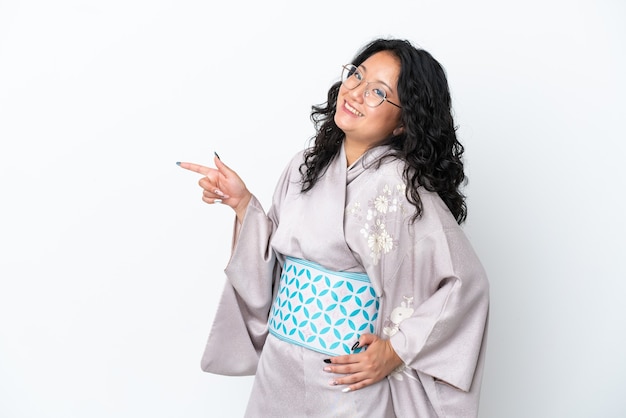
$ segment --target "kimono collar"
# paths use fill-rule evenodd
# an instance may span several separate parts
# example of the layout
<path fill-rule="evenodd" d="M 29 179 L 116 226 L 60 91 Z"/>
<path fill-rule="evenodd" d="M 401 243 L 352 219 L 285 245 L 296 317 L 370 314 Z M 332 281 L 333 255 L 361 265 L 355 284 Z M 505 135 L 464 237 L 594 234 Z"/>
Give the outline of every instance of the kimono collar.
<path fill-rule="evenodd" d="M 347 169 L 346 183 L 348 184 L 373 165 L 382 157 L 389 152 L 391 147 L 388 145 L 380 145 L 368 150 L 351 165 Z M 344 146 L 341 146 L 339 161 L 345 162 L 346 158 Z"/>

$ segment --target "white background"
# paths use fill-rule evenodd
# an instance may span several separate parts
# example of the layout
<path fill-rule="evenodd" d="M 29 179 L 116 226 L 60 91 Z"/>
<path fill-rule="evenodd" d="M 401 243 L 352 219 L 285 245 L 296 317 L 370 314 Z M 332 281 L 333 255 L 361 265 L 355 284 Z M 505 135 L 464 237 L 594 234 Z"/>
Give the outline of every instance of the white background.
<path fill-rule="evenodd" d="M 241 417 L 252 379 L 215 376 L 200 371 L 199 361 L 224 278 L 233 216 L 227 207 L 202 204 L 196 175 L 176 167 L 176 160 L 211 164 L 214 150 L 240 174 L 264 204 L 269 203 L 276 179 L 291 155 L 302 148 L 313 133 L 309 107 L 325 101 L 327 90 L 360 46 L 379 35 L 406 38 L 430 51 L 447 69 L 461 141 L 466 147 L 469 217 L 465 228 L 490 276 L 492 305 L 488 352 L 480 414 L 482 418 L 626 417 L 626 293 L 624 173 L 626 98 L 626 3 L 617 0 L 525 1 L 268 1 L 214 2 L 194 0 L 0 1 L 0 417 Z"/>

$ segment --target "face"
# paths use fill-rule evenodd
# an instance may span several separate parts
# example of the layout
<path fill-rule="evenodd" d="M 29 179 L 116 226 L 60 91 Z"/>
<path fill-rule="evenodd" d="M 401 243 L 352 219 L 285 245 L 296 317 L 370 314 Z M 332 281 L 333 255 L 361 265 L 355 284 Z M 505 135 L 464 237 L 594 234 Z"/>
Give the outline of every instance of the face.
<path fill-rule="evenodd" d="M 388 51 L 381 51 L 371 56 L 361 64 L 358 68 L 363 77 L 361 83 L 353 89 L 348 89 L 345 85 L 341 85 L 338 95 L 336 113 L 334 119 L 336 124 L 346 135 L 346 143 L 357 144 L 367 149 L 393 134 L 399 134 L 401 130 L 400 123 L 401 109 L 385 101 L 376 107 L 371 107 L 366 104 L 364 95 L 365 91 L 371 88 L 371 83 L 376 83 L 384 89 L 387 97 L 393 103 L 400 104 L 397 90 L 397 86 L 400 70 L 400 62 L 398 58 Z"/>

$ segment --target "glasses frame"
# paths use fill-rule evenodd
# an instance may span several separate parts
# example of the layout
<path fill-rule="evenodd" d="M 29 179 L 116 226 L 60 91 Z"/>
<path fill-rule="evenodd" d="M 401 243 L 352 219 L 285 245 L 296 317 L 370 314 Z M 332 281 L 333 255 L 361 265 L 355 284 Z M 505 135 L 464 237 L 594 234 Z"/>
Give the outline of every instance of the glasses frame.
<path fill-rule="evenodd" d="M 350 72 L 353 68 L 353 74 L 358 71 L 362 76 L 362 73 L 356 65 L 352 64 L 343 64 L 342 67 L 341 84 L 349 90 L 353 90 L 360 86 L 363 83 L 364 79 L 358 80 L 357 84 L 353 87 L 349 87 L 344 83 L 350 78 L 348 77 L 344 78 L 344 72 Z M 387 92 L 383 90 L 384 96 L 380 102 L 380 103 L 375 106 L 369 105 L 366 100 L 365 103 L 366 105 L 373 108 L 380 106 L 385 101 L 390 104 L 402 110 L 401 106 L 393 102 L 387 98 Z M 366 88 L 364 92 L 364 97 L 370 90 Z M 364 85 L 366 86 L 371 83 L 366 81 Z M 352 77 L 352 75 L 349 76 Z"/>

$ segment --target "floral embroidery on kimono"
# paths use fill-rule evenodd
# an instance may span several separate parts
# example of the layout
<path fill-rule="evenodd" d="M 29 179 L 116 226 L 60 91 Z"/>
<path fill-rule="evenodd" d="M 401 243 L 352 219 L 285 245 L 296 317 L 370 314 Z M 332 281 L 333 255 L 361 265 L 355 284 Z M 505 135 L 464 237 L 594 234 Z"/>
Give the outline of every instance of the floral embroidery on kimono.
<path fill-rule="evenodd" d="M 404 300 L 401 305 L 393 309 L 391 313 L 390 318 L 387 322 L 387 325 L 383 328 L 383 332 L 386 336 L 390 337 L 394 335 L 398 332 L 400 324 L 403 320 L 411 316 L 415 309 L 412 307 L 413 297 L 408 297 L 404 296 Z M 391 372 L 388 377 L 402 381 L 403 379 L 402 373 L 407 366 L 403 363 Z"/>
<path fill-rule="evenodd" d="M 366 221 L 360 231 L 363 236 L 367 241 L 370 256 L 374 265 L 378 264 L 381 256 L 390 252 L 397 247 L 397 241 L 389 233 L 386 228 L 387 220 L 397 212 L 401 214 L 405 213 L 404 201 L 406 186 L 398 183 L 395 187 L 387 185 L 384 186 L 377 196 L 368 201 L 368 208 L 365 217 Z M 362 220 L 361 207 L 360 202 L 356 201 L 346 211 Z"/>

